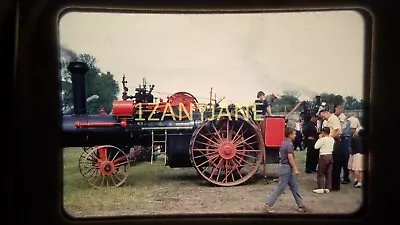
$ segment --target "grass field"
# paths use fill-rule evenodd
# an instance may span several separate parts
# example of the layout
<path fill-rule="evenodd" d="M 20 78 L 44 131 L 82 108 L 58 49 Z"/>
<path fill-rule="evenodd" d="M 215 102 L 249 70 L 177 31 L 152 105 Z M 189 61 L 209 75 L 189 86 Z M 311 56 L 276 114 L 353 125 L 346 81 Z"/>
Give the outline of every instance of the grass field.
<path fill-rule="evenodd" d="M 82 152 L 82 148 L 69 148 L 64 150 L 64 207 L 67 213 L 74 217 L 135 215 L 152 214 L 210 213 L 262 213 L 261 207 L 267 196 L 277 184 L 265 182 L 262 175 L 262 166 L 256 175 L 247 184 L 235 187 L 217 187 L 210 185 L 198 175 L 194 168 L 171 168 L 163 166 L 164 160 L 160 159 L 153 164 L 145 162 L 130 167 L 128 178 L 121 187 L 95 189 L 88 184 L 87 179 L 83 177 L 79 171 L 78 164 L 79 157 Z M 357 210 L 362 202 L 362 189 L 353 188 L 351 184 L 343 185 L 340 191 L 321 195 L 315 194 L 311 192 L 316 186 L 316 175 L 305 174 L 303 169 L 298 178 L 303 198 L 313 213 L 351 213 Z M 296 213 L 296 204 L 288 188 L 285 193 L 279 198 L 274 207 L 278 213 Z M 300 168 L 304 169 L 305 152 L 296 151 L 296 159 Z M 277 165 L 267 165 L 267 170 L 271 173 L 277 173 Z"/>

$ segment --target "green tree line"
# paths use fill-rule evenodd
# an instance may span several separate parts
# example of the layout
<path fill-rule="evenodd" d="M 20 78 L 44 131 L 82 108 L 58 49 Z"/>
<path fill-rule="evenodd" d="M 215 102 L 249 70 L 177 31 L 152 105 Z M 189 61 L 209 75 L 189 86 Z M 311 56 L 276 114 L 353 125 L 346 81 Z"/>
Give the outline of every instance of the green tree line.
<path fill-rule="evenodd" d="M 354 97 L 350 96 L 343 97 L 342 95 L 330 93 L 320 93 L 319 96 L 321 96 L 321 101 L 325 101 L 331 108 L 335 105 L 342 105 L 347 110 L 358 110 L 363 108 L 363 100 L 359 100 Z M 292 110 L 300 101 L 299 99 L 300 95 L 297 91 L 284 91 L 282 96 L 276 100 L 275 99 L 274 106 L 274 112 L 288 112 Z"/>
<path fill-rule="evenodd" d="M 87 98 L 93 95 L 99 95 L 98 99 L 87 104 L 87 111 L 91 114 L 98 114 L 101 108 L 104 108 L 107 113 L 111 112 L 112 108 L 112 102 L 118 98 L 119 91 L 119 87 L 114 77 L 114 75 L 109 72 L 102 72 L 96 64 L 96 58 L 88 54 L 84 53 L 77 55 L 74 52 L 74 60 L 87 63 L 89 70 L 86 74 L 86 96 Z M 359 100 L 351 96 L 342 97 L 342 95 L 330 93 L 320 93 L 321 101 L 325 101 L 329 106 L 338 105 L 343 105 L 346 110 L 355 110 L 363 108 L 363 100 Z M 67 68 L 69 61 L 62 58 L 60 64 L 61 78 L 62 97 L 61 99 L 63 107 L 73 107 L 72 91 L 72 87 L 70 74 Z M 283 92 L 283 95 L 274 102 L 274 112 L 290 112 L 299 102 L 300 92 L 288 90 Z"/>
<path fill-rule="evenodd" d="M 117 99 L 117 96 L 119 92 L 119 87 L 115 79 L 114 80 L 114 75 L 109 72 L 102 72 L 96 64 L 96 58 L 86 53 L 83 53 L 75 56 L 74 60 L 83 62 L 87 63 L 89 69 L 86 75 L 86 96 L 87 98 L 93 95 L 97 95 L 100 97 L 98 99 L 87 104 L 87 112 L 91 114 L 98 114 L 103 107 L 107 113 L 110 113 L 112 109 L 112 102 Z M 63 108 L 69 108 L 73 106 L 72 86 L 71 81 L 71 76 L 67 68 L 69 61 L 61 58 L 60 62 L 61 80 L 61 87 L 62 91 L 61 96 L 61 100 Z"/>

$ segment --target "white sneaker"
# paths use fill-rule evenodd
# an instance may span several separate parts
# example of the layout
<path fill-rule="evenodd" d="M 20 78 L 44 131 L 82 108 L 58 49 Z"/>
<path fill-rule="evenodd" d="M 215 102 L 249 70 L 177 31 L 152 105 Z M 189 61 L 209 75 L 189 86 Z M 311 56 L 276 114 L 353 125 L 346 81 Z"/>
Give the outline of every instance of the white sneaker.
<path fill-rule="evenodd" d="M 313 191 L 313 192 L 319 194 L 323 194 L 324 193 L 324 189 L 316 189 L 314 190 Z"/>
<path fill-rule="evenodd" d="M 330 190 L 328 189 L 324 189 L 324 193 L 330 193 Z"/>
<path fill-rule="evenodd" d="M 355 185 L 353 186 L 356 188 L 361 188 L 362 186 L 363 185 L 359 182 Z"/>

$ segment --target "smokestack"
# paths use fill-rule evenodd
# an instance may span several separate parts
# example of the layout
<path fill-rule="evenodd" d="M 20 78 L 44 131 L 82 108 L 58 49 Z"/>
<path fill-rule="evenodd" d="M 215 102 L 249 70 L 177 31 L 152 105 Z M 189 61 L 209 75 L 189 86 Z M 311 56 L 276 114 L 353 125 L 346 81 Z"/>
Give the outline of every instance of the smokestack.
<path fill-rule="evenodd" d="M 86 106 L 86 90 L 85 75 L 89 68 L 88 67 L 86 63 L 82 62 L 70 62 L 67 68 L 70 73 L 71 73 L 72 89 L 73 93 L 74 113 L 75 115 L 79 115 L 86 114 L 87 111 Z"/>
<path fill-rule="evenodd" d="M 315 97 L 316 101 L 315 105 L 318 106 L 322 105 L 321 104 L 321 96 L 317 96 Z"/>

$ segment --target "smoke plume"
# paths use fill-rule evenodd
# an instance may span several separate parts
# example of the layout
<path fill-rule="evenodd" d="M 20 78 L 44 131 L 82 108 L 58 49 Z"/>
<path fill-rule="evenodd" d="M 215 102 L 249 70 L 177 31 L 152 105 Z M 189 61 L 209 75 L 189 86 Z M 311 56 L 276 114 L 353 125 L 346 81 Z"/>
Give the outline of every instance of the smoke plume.
<path fill-rule="evenodd" d="M 60 45 L 60 57 L 62 60 L 69 61 L 78 61 L 78 57 L 77 54 L 63 45 Z"/>
<path fill-rule="evenodd" d="M 307 87 L 297 84 L 293 82 L 282 79 L 277 76 L 271 76 L 268 74 L 269 68 L 267 59 L 260 59 L 259 55 L 262 50 L 269 51 L 265 47 L 261 47 L 266 40 L 268 40 L 268 35 L 264 27 L 266 25 L 262 22 L 262 18 L 258 22 L 258 26 L 253 21 L 248 27 L 247 31 L 248 35 L 244 41 L 244 44 L 242 48 L 242 54 L 244 64 L 242 65 L 246 68 L 246 72 L 252 75 L 258 80 L 263 81 L 259 83 L 261 84 L 265 82 L 267 85 L 264 90 L 268 92 L 278 92 L 278 94 L 282 94 L 283 91 L 297 91 L 301 95 L 298 99 L 313 99 L 318 93 L 314 91 Z M 281 73 L 285 73 L 284 68 L 283 67 Z M 260 86 L 261 89 L 264 88 Z"/>

